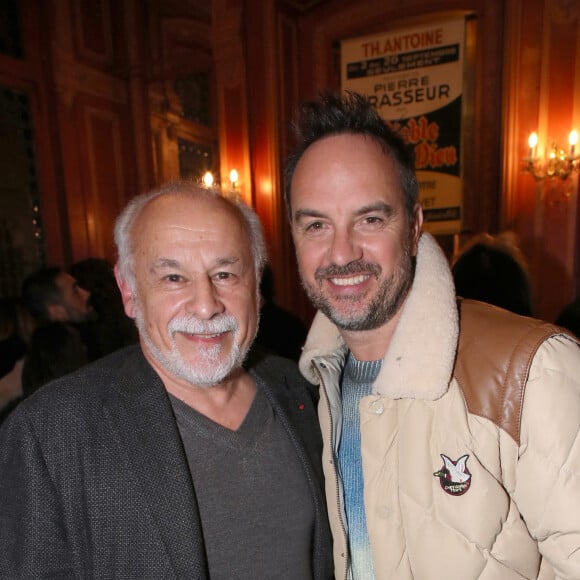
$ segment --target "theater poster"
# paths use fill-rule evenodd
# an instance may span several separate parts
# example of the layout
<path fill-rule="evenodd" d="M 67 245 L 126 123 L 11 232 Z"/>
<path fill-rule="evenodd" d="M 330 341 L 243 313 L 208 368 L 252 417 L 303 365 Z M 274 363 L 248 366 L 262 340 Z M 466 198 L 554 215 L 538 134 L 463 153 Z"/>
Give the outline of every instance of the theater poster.
<path fill-rule="evenodd" d="M 342 41 L 341 46 L 341 89 L 364 94 L 378 110 L 381 116 L 414 147 L 421 202 L 425 221 L 424 229 L 434 234 L 452 234 L 461 232 L 462 194 L 463 190 L 461 148 L 466 22 L 464 17 Z"/>

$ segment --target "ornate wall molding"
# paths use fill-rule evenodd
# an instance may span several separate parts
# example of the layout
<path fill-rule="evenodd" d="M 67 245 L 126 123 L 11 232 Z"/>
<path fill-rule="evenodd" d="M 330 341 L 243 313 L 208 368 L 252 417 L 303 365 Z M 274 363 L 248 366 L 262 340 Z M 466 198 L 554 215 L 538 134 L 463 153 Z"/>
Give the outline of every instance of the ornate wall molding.
<path fill-rule="evenodd" d="M 72 55 L 58 46 L 55 50 L 53 63 L 55 88 L 61 99 L 63 104 L 70 106 L 75 95 L 79 93 L 85 93 L 121 104 L 128 104 L 128 86 L 126 80 L 114 77 L 101 71 L 75 61 Z"/>

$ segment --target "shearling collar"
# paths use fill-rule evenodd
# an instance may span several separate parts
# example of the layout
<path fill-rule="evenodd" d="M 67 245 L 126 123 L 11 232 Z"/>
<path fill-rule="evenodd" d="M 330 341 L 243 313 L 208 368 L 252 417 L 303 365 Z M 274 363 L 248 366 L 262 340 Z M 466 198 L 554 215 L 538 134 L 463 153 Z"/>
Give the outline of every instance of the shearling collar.
<path fill-rule="evenodd" d="M 381 370 L 372 390 L 390 399 L 405 398 L 415 398 L 429 400 L 436 400 L 445 393 L 451 380 L 458 340 L 458 316 L 453 281 L 446 257 L 433 237 L 425 231 L 421 237 L 418 250 L 415 277 L 389 348 L 385 356 Z M 311 383 L 318 383 L 317 375 L 312 367 L 312 360 L 318 357 L 343 356 L 346 347 L 335 325 L 319 311 L 313 321 L 300 361 L 300 370 Z"/>

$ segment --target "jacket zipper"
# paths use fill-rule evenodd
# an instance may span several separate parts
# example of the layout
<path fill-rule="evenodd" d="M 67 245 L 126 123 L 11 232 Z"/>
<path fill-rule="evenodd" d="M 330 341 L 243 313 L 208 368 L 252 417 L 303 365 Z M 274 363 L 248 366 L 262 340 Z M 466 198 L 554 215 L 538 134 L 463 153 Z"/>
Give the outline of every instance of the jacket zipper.
<path fill-rule="evenodd" d="M 330 403 L 325 384 L 322 376 L 316 364 L 313 364 L 316 373 L 320 380 L 326 403 L 329 417 L 330 433 L 330 443 L 332 458 L 332 462 L 335 479 L 336 501 L 339 522 L 343 537 L 346 551 L 345 556 L 345 571 L 344 580 L 348 580 L 348 573 L 350 562 L 350 558 L 348 544 L 348 538 L 342 514 L 340 498 L 340 492 L 339 479 L 335 453 L 333 419 Z"/>

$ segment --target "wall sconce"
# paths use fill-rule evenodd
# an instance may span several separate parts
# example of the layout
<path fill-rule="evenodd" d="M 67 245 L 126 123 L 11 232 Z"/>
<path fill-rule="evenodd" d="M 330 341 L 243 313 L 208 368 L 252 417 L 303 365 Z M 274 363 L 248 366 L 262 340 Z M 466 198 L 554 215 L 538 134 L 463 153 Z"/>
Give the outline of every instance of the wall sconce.
<path fill-rule="evenodd" d="M 214 182 L 214 178 L 212 173 L 210 171 L 206 171 L 203 176 L 202 180 L 204 187 L 208 188 L 208 189 L 212 187 Z"/>
<path fill-rule="evenodd" d="M 529 154 L 524 160 L 524 171 L 528 172 L 538 181 L 548 178 L 554 178 L 558 177 L 563 180 L 567 179 L 573 171 L 580 171 L 580 155 L 576 152 L 578 141 L 578 131 L 572 130 L 569 135 L 568 139 L 569 147 L 568 152 L 561 148 L 553 141 L 550 147 L 545 149 L 543 157 L 538 155 L 538 136 L 536 132 L 532 132 L 528 138 Z"/>
<path fill-rule="evenodd" d="M 231 185 L 232 190 L 235 192 L 239 177 L 236 169 L 232 169 L 229 174 L 229 177 Z"/>
<path fill-rule="evenodd" d="M 209 170 L 205 172 L 202 177 L 202 183 L 203 187 L 210 189 L 214 187 L 221 192 L 222 195 L 236 201 L 240 199 L 239 182 L 239 176 L 237 170 L 232 169 L 229 174 L 230 188 L 228 188 L 219 184 L 215 185 L 215 179 L 213 175 Z"/>
<path fill-rule="evenodd" d="M 230 188 L 229 192 L 226 193 L 232 200 L 237 201 L 240 199 L 239 182 L 239 175 L 237 169 L 231 169 L 230 173 L 229 171 Z"/>

